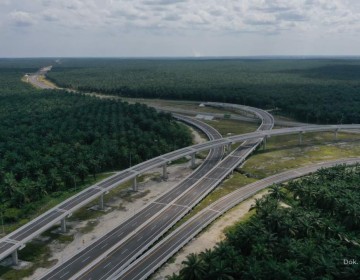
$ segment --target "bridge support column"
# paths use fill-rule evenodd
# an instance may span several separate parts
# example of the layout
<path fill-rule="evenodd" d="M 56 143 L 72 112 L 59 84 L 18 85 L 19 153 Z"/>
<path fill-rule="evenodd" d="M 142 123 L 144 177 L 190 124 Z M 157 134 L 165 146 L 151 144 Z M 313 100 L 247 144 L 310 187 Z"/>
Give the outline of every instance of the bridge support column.
<path fill-rule="evenodd" d="M 104 210 L 104 193 L 102 194 L 101 195 L 99 199 L 99 208 L 100 210 Z"/>
<path fill-rule="evenodd" d="M 337 128 L 334 132 L 334 140 L 336 141 L 338 138 L 338 130 Z"/>
<path fill-rule="evenodd" d="M 166 162 L 163 166 L 163 178 L 164 180 L 168 179 L 167 168 L 167 164 Z"/>
<path fill-rule="evenodd" d="M 17 266 L 19 264 L 18 255 L 18 250 L 16 250 L 12 252 L 11 256 L 13 265 Z"/>
<path fill-rule="evenodd" d="M 301 132 L 303 131 L 299 132 L 299 145 L 302 145 L 302 136 L 303 132 Z"/>
<path fill-rule="evenodd" d="M 191 154 L 191 168 L 195 168 L 195 157 L 196 153 L 192 153 L 194 154 Z"/>
<path fill-rule="evenodd" d="M 262 147 L 264 151 L 266 149 L 267 141 L 267 137 L 266 135 L 263 139 L 263 144 L 262 142 L 263 146 L 262 144 L 263 147 Z"/>
<path fill-rule="evenodd" d="M 135 176 L 133 180 L 133 191 L 138 191 L 137 176 Z"/>
<path fill-rule="evenodd" d="M 66 225 L 66 218 L 63 218 L 61 221 L 61 231 L 62 233 L 66 233 L 67 230 Z"/>
<path fill-rule="evenodd" d="M 228 143 L 226 146 L 226 153 L 227 155 L 231 153 L 232 147 L 232 143 Z"/>

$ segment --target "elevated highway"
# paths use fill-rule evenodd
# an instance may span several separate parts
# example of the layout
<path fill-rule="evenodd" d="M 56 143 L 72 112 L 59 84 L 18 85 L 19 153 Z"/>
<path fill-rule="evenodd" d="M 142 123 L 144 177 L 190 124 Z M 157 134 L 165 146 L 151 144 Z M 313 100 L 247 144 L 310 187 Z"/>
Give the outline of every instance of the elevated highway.
<path fill-rule="evenodd" d="M 17 264 L 17 249 L 22 248 L 25 244 L 57 223 L 61 222 L 62 230 L 66 232 L 66 217 L 78 209 L 84 206 L 96 198 L 100 197 L 100 206 L 103 207 L 103 197 L 109 190 L 130 179 L 134 179 L 134 189 L 137 189 L 136 177 L 140 174 L 159 165 L 163 165 L 164 171 L 162 176 L 167 177 L 167 172 L 166 167 L 167 163 L 177 157 L 177 151 L 147 162 L 141 163 L 133 167 L 118 173 L 86 189 L 53 208 L 1 239 L 0 240 L 0 260 L 13 253 L 13 262 Z M 223 148 L 219 147 L 210 151 L 208 157 L 202 165 L 183 183 L 164 195 L 164 199 L 167 197 L 174 197 L 185 190 L 200 178 L 217 163 L 220 161 L 223 155 Z M 200 121 L 183 116 L 177 115 L 176 118 L 193 126 L 204 132 L 210 140 L 218 139 L 222 137 L 219 132 L 210 126 Z M 162 208 L 158 206 L 150 209 L 143 209 L 142 213 L 155 213 Z M 194 165 L 195 156 L 195 152 L 192 156 L 192 162 Z"/>
<path fill-rule="evenodd" d="M 272 128 L 273 123 L 268 122 L 268 129 L 264 123 L 264 117 L 262 114 L 263 110 L 244 106 L 236 105 L 241 107 L 245 110 L 251 108 L 253 113 L 262 119 L 264 127 L 255 132 L 242 135 L 238 135 L 222 139 L 215 139 L 206 143 L 192 146 L 157 157 L 132 168 L 122 171 L 110 178 L 105 182 L 100 183 L 95 187 L 101 191 L 107 188 L 113 187 L 113 184 L 119 180 L 122 182 L 135 178 L 140 173 L 158 166 L 163 165 L 166 171 L 166 161 L 174 160 L 190 154 L 193 159 L 196 152 L 212 149 L 216 149 L 223 150 L 223 146 L 229 147 L 233 144 L 239 142 L 245 143 L 237 149 L 223 161 L 210 171 L 183 195 L 170 203 L 157 215 L 152 216 L 151 223 L 147 223 L 141 228 L 127 235 L 120 244 L 116 244 L 110 249 L 104 252 L 100 257 L 100 261 L 96 260 L 87 267 L 82 268 L 74 266 L 71 271 L 69 266 L 74 264 L 71 261 L 61 269 L 65 274 L 56 274 L 55 278 L 51 278 L 50 274 L 45 276 L 44 279 L 62 279 L 66 279 L 72 275 L 77 271 L 81 271 L 73 278 L 80 279 L 105 279 L 119 274 L 132 261 L 145 250 L 170 227 L 176 222 L 172 218 L 176 217 L 177 219 L 186 214 L 187 211 L 208 193 L 240 163 L 263 141 L 272 136 L 277 135 L 299 134 L 299 142 L 301 143 L 303 134 L 307 132 L 330 131 L 334 132 L 335 138 L 339 130 L 352 129 L 359 129 L 360 125 L 324 126 L 311 126 L 287 129 L 281 129 L 271 132 L 265 131 Z M 97 192 L 89 193 L 89 200 L 85 204 L 98 196 L 102 197 L 106 191 L 99 193 Z M 81 258 L 77 259 L 83 263 L 87 262 L 90 258 Z M 145 227 L 151 224 L 153 229 L 160 229 L 151 233 L 151 229 Z M 193 193 L 194 189 L 200 190 L 200 194 Z M 140 232 L 145 232 L 147 236 L 137 234 Z M 206 104 L 213 106 L 224 106 L 224 104 L 219 105 L 211 104 Z M 124 253 L 132 252 L 128 254 Z"/>
<path fill-rule="evenodd" d="M 101 238 L 82 252 L 55 268 L 49 273 L 45 275 L 42 279 L 66 279 L 67 275 L 74 275 L 73 278 L 80 279 L 103 279 L 110 273 L 120 267 L 124 267 L 127 265 L 149 247 L 190 210 L 195 205 L 212 190 L 240 163 L 245 159 L 248 154 L 252 152 L 261 141 L 259 140 L 240 147 L 213 169 L 207 173 L 190 187 L 186 192 L 177 194 L 173 201 L 159 199 L 155 203 L 160 204 L 164 206 L 160 212 L 156 215 L 148 216 L 150 220 L 148 222 L 142 221 L 143 227 L 139 227 L 136 231 L 117 242 L 112 242 L 113 246 L 110 250 L 99 250 L 107 240 L 107 235 Z M 273 125 L 273 119 L 271 115 L 264 111 L 260 110 L 259 118 L 262 120 L 259 129 L 271 129 Z M 108 234 L 113 235 L 119 231 L 123 231 L 123 225 L 121 225 Z M 246 110 L 256 111 L 254 107 Z M 87 263 L 85 265 L 83 259 L 87 259 Z M 181 117 L 176 115 L 177 118 Z"/>
<path fill-rule="evenodd" d="M 84 206 L 91 201 L 100 197 L 113 188 L 122 183 L 135 178 L 141 173 L 151 169 L 165 164 L 169 161 L 178 159 L 187 155 L 193 155 L 198 152 L 218 147 L 248 140 L 273 136 L 284 135 L 299 134 L 299 139 L 305 133 L 331 131 L 335 134 L 341 130 L 360 129 L 360 125 L 356 124 L 350 125 L 323 125 L 300 127 L 279 129 L 268 131 L 260 131 L 213 140 L 208 142 L 187 147 L 155 158 L 130 168 L 117 173 L 111 177 L 101 182 L 82 191 L 78 195 L 67 200 L 57 207 L 54 208 L 45 213 L 25 226 L 20 228 L 9 235 L 0 240 L 0 259 L 4 258 L 10 254 L 30 240 L 55 224 L 61 221 L 74 211 Z"/>

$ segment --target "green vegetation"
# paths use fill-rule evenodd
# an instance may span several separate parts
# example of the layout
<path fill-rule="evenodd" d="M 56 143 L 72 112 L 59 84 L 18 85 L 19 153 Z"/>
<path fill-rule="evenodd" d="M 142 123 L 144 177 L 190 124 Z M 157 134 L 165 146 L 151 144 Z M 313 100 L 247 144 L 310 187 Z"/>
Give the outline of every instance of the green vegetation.
<path fill-rule="evenodd" d="M 224 196 L 240 188 L 256 181 L 256 179 L 250 178 L 238 172 L 234 172 L 229 178 L 224 180 L 224 182 L 209 194 L 198 204 L 183 218 L 175 224 L 175 226 L 170 230 L 172 231 L 174 230 L 194 216 L 199 212 L 219 199 Z"/>
<path fill-rule="evenodd" d="M 331 160 L 343 158 L 360 156 L 359 134 L 338 133 L 338 141 L 334 141 L 334 137 L 333 133 L 323 133 L 309 133 L 303 135 L 303 145 L 298 145 L 298 135 L 293 135 L 272 137 L 267 140 L 267 146 L 265 151 L 261 148 L 252 156 L 245 163 L 241 170 L 245 174 L 250 177 L 257 178 L 264 178 L 286 170 L 326 160 Z"/>
<path fill-rule="evenodd" d="M 226 136 L 241 134 L 253 132 L 257 129 L 259 125 L 255 123 L 244 122 L 235 120 L 221 119 L 223 120 L 218 120 L 204 121 L 219 131 L 223 137 L 228 137 Z"/>
<path fill-rule="evenodd" d="M 34 241 L 27 243 L 25 248 L 19 251 L 19 257 L 23 261 L 29 262 L 28 266 L 24 268 L 18 270 L 10 267 L 6 267 L 0 266 L 0 275 L 1 279 L 6 280 L 14 280 L 23 279 L 30 276 L 34 273 L 37 268 L 42 267 L 46 268 L 54 265 L 58 260 L 49 260 L 51 257 L 51 253 L 49 245 L 50 241 L 51 242 L 49 238 L 47 241 Z M 70 242 L 73 236 L 69 236 L 67 240 L 63 240 L 59 242 Z"/>
<path fill-rule="evenodd" d="M 68 87 L 88 92 L 92 91 L 125 97 L 135 97 L 187 100 L 228 102 L 270 109 L 277 109 L 280 113 L 302 121 L 318 123 L 360 123 L 360 61 L 347 59 L 296 59 L 263 60 L 259 59 L 203 59 L 177 60 L 165 59 L 161 60 L 131 59 L 62 59 L 61 63 L 54 65 L 54 69 L 48 73 L 48 78 L 62 87 Z"/>
<path fill-rule="evenodd" d="M 191 144 L 191 135 L 188 129 L 173 120 L 169 114 L 158 113 L 153 109 L 141 104 L 130 104 L 115 100 L 109 100 L 73 94 L 62 91 L 46 91 L 36 90 L 27 84 L 21 82 L 21 77 L 27 72 L 35 72 L 44 60 L 28 62 L 30 68 L 21 68 L 22 60 L 0 60 L 0 130 L 0 204 L 5 223 L 26 222 L 26 218 L 40 207 L 40 202 L 49 197 L 57 198 L 79 190 L 89 181 L 90 176 L 95 180 L 98 173 L 106 171 L 122 169 L 166 152 Z"/>
<path fill-rule="evenodd" d="M 291 182 L 283 188 L 276 184 L 270 188 L 270 194 L 257 200 L 253 208 L 257 211 L 247 221 L 236 225 L 227 231 L 225 240 L 221 242 L 213 249 L 208 249 L 198 254 L 190 254 L 183 263 L 183 267 L 178 275 L 170 275 L 167 279 L 291 279 L 358 279 L 360 272 L 360 241 L 359 237 L 360 229 L 360 194 L 359 190 L 360 182 L 360 165 L 353 167 L 338 166 L 330 169 L 322 169 L 310 176 Z M 346 261 L 356 260 L 358 264 L 346 264 Z"/>

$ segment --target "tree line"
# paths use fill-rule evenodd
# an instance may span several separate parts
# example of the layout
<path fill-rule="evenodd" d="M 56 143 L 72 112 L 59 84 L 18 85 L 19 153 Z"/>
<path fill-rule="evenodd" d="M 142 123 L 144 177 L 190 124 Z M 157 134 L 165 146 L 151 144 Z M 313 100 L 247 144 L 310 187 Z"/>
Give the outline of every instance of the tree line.
<path fill-rule="evenodd" d="M 227 231 L 225 240 L 219 243 L 212 249 L 208 249 L 198 254 L 190 254 L 183 262 L 183 266 L 179 273 L 167 277 L 168 280 L 203 280 L 222 279 L 226 280 L 237 279 L 290 279 L 346 279 L 350 280 L 358 279 L 360 272 L 359 264 L 351 265 L 352 260 L 360 261 L 360 191 L 360 165 L 352 167 L 339 166 L 328 169 L 322 169 L 312 175 L 300 180 L 294 181 L 285 186 L 275 185 L 270 188 L 270 194 L 256 201 L 252 208 L 257 212 L 248 221 L 237 224 Z"/>
<path fill-rule="evenodd" d="M 158 113 L 152 108 L 139 104 L 130 104 L 116 100 L 109 100 L 68 93 L 64 91 L 47 91 L 33 90 L 27 85 L 20 82 L 21 77 L 15 72 L 16 80 L 10 70 L 6 75 L 13 78 L 9 87 L 0 91 L 0 202 L 5 221 L 10 222 L 16 221 L 36 206 L 34 202 L 40 201 L 44 196 L 59 194 L 78 187 L 90 176 L 94 178 L 101 172 L 123 169 L 162 154 L 191 144 L 192 140 L 189 130 L 184 126 L 174 121 L 170 114 Z M 2 76 L 0 83 L 10 83 L 7 79 Z"/>
<path fill-rule="evenodd" d="M 290 60 L 282 59 L 276 60 L 242 59 L 186 60 L 173 60 L 169 59 L 159 60 L 105 59 L 66 59 L 55 65 L 52 71 L 48 73 L 48 78 L 60 86 L 73 88 L 86 92 L 90 91 L 127 97 L 136 97 L 206 101 L 215 101 L 235 103 L 270 109 L 275 109 L 281 114 L 292 117 L 300 121 L 315 123 L 360 123 L 360 60 L 313 60 Z"/>

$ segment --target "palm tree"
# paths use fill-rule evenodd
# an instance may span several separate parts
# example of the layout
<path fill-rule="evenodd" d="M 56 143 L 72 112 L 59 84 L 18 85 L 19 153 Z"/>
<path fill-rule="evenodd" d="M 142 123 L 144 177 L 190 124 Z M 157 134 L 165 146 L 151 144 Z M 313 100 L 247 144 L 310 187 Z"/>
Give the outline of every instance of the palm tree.
<path fill-rule="evenodd" d="M 280 186 L 275 184 L 271 186 L 269 192 L 270 197 L 271 197 L 277 200 L 278 201 L 282 200 L 285 198 L 285 194 L 282 191 Z"/>
<path fill-rule="evenodd" d="M 169 280 L 183 280 L 183 278 L 181 276 L 174 273 L 173 274 L 169 276 L 170 275 L 166 276 L 166 278 L 164 279 Z"/>
<path fill-rule="evenodd" d="M 233 280 L 234 278 L 231 274 L 233 273 L 232 269 L 226 265 L 224 261 L 217 261 L 219 262 L 215 262 L 211 270 L 209 277 L 209 279 L 218 280 Z"/>
<path fill-rule="evenodd" d="M 214 261 L 215 256 L 214 252 L 210 249 L 205 249 L 205 251 L 202 251 L 199 256 L 204 263 L 206 267 L 207 268 L 209 268 L 212 264 L 213 259 Z"/>
<path fill-rule="evenodd" d="M 206 271 L 205 266 L 203 262 L 198 256 L 197 254 L 192 253 L 185 258 L 187 259 L 182 262 L 184 266 L 180 271 L 180 275 L 183 279 L 190 280 L 198 280 L 205 279 L 204 276 L 206 275 Z"/>

